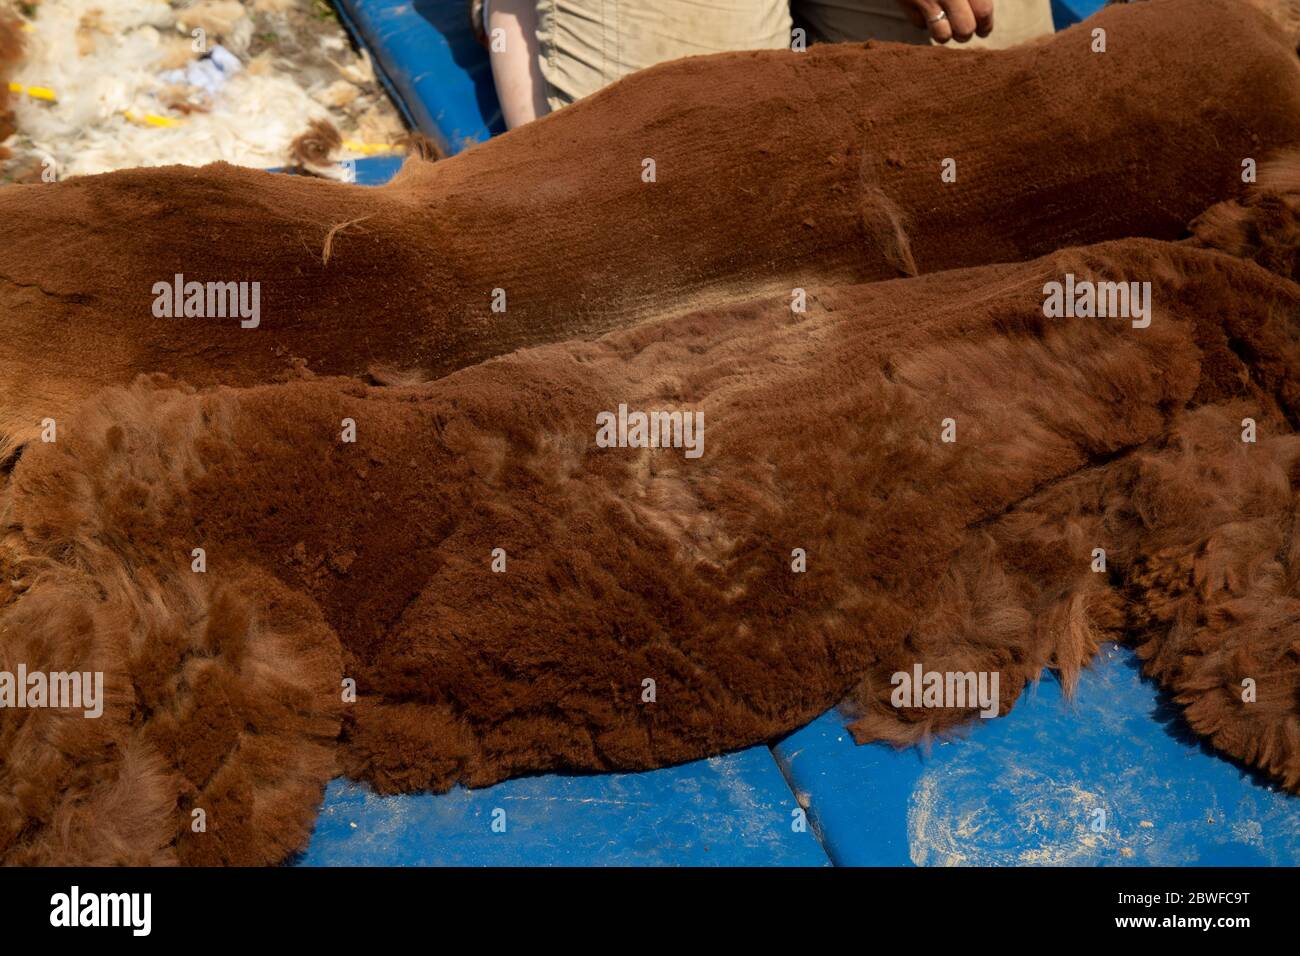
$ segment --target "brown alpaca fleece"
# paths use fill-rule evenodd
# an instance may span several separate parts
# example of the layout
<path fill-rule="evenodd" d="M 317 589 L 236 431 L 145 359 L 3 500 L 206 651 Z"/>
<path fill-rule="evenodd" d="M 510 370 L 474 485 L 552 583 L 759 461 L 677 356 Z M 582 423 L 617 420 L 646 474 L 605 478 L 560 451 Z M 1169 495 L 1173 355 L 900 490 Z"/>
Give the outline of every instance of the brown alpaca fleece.
<path fill-rule="evenodd" d="M 890 44 L 841 45 L 691 58 L 645 70 L 582 102 L 443 163 L 412 163 L 387 187 L 363 188 L 227 167 L 148 169 L 0 191 L 0 459 L 99 386 L 129 383 L 138 372 L 164 371 L 195 385 L 268 383 L 303 363 L 317 374 L 410 373 L 433 377 L 523 346 L 587 335 L 744 296 L 1030 258 L 1064 246 L 1131 236 L 1177 239 L 1193 215 L 1239 191 L 1242 160 L 1300 141 L 1300 66 L 1266 17 L 1235 0 L 1156 0 L 1111 10 L 1034 47 L 968 53 Z M 235 319 L 157 318 L 155 285 L 179 274 L 193 282 L 260 282 L 260 325 L 243 330 Z M 1107 52 L 1092 52 L 1093 26 L 1107 29 Z M 956 162 L 956 182 L 941 181 L 945 158 Z M 506 312 L 492 312 L 495 289 L 505 292 Z M 645 159 L 655 162 L 655 182 L 643 181 Z"/>
<path fill-rule="evenodd" d="M 1258 168 L 1258 185 L 1239 197 L 1217 204 L 1191 222 L 1192 241 L 1199 246 L 1220 249 L 1241 257 L 1253 259 L 1270 270 L 1300 282 L 1300 150 L 1290 150 Z"/>
<path fill-rule="evenodd" d="M 1277 24 L 1285 41 L 1296 49 L 1297 54 L 1300 54 L 1300 0 L 1248 0 L 1251 4 L 1271 17 Z"/>
<path fill-rule="evenodd" d="M 1135 632 L 1152 669 L 1214 745 L 1296 789 L 1300 782 L 1296 618 L 1300 604 L 1292 516 L 1296 500 L 1300 287 L 1252 262 L 1188 245 L 1132 240 L 1062 251 L 1032 262 L 813 291 L 809 313 L 793 314 L 784 296 L 710 308 L 601 337 L 521 351 L 416 387 L 377 388 L 334 378 L 198 392 L 153 379 L 94 395 L 61 425 L 57 442 L 29 444 L 4 490 L 0 661 L 105 670 L 113 693 L 99 722 L 49 710 L 0 711 L 0 861 L 270 863 L 306 841 L 320 792 L 336 765 L 384 792 L 483 785 L 529 771 L 645 769 L 770 740 L 853 693 L 858 738 L 908 741 L 969 719 L 970 712 L 892 709 L 889 674 L 913 668 L 999 671 L 1004 711 L 1044 665 L 1075 675 L 1103 637 Z M 1142 330 L 1123 319 L 1045 319 L 1042 287 L 1064 275 L 1153 282 L 1154 320 Z M 596 447 L 596 415 L 618 407 L 704 412 L 704 451 Z M 1244 676 L 1259 681 L 1259 702 L 1246 706 L 1236 695 Z M 1108 550 L 1107 575 L 1089 570 L 1094 547 Z M 1241 442 L 1242 418 L 1258 421 L 1259 442 Z M 359 700 L 341 703 L 343 679 L 357 680 Z M 189 831 L 194 809 L 207 812 L 207 833 Z M 193 548 L 206 550 L 206 572 L 192 572 Z M 956 442 L 941 441 L 944 418 L 955 420 Z M 792 570 L 793 549 L 807 552 L 807 571 Z M 505 549 L 505 572 L 492 571 L 493 549 Z"/>

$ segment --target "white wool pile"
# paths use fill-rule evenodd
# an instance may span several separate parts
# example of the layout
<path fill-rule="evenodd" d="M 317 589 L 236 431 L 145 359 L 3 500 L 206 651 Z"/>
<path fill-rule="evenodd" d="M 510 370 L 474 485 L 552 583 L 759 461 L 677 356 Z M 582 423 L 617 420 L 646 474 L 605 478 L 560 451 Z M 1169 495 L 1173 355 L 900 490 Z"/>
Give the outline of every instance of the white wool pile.
<path fill-rule="evenodd" d="M 258 168 L 284 164 L 290 142 L 315 119 L 329 119 L 328 111 L 292 80 L 255 67 L 237 72 L 205 103 L 211 111 L 182 115 L 169 108 L 168 95 L 176 93 L 158 74 L 185 66 L 203 54 L 194 50 L 187 9 L 174 10 L 163 0 L 43 0 L 26 40 L 26 54 L 13 79 L 23 85 L 53 89 L 58 101 L 51 103 L 19 94 L 14 97 L 18 128 L 46 158 L 53 160 L 60 177 L 96 173 L 125 167 L 176 164 L 199 165 L 219 160 Z M 207 4 L 226 19 L 219 23 L 225 45 L 237 54 L 246 50 L 253 22 L 230 0 Z M 176 126 L 148 125 L 150 115 L 174 121 Z M 218 42 L 217 36 L 203 36 L 207 50 Z M 198 9 L 190 16 L 199 20 L 205 13 Z"/>

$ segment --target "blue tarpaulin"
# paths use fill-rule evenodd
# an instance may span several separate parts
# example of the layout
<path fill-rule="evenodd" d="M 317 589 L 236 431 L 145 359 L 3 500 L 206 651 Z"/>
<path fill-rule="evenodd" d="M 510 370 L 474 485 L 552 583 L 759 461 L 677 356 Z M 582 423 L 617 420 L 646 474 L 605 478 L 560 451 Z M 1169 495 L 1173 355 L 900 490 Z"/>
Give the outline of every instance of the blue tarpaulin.
<path fill-rule="evenodd" d="M 468 19 L 467 3 L 456 0 L 416 0 L 410 3 L 393 0 L 340 0 L 337 4 L 341 19 L 359 45 L 370 52 L 377 73 L 412 126 L 435 141 L 449 156 L 505 130 L 486 53 L 476 41 Z"/>

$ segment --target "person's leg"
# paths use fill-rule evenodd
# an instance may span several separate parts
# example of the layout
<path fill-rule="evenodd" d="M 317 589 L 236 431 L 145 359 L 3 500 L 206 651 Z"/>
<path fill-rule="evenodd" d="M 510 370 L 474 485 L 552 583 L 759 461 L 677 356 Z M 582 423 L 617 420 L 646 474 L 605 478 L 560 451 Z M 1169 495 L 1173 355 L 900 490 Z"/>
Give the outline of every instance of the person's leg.
<path fill-rule="evenodd" d="M 994 0 L 994 28 L 986 38 L 975 37 L 966 45 L 971 48 L 1005 48 L 1038 38 L 1051 35 L 1054 31 L 1050 0 Z"/>
<path fill-rule="evenodd" d="M 541 71 L 546 81 L 546 94 L 550 109 L 557 109 L 594 92 L 624 76 L 653 65 L 689 56 L 739 50 L 778 49 L 791 44 L 789 0 L 658 0 L 654 3 L 620 0 L 536 0 Z"/>
<path fill-rule="evenodd" d="M 545 81 L 540 70 L 537 30 L 537 12 L 535 0 L 487 0 L 484 5 L 484 21 L 493 76 L 506 125 L 512 129 L 546 114 L 548 110 Z"/>

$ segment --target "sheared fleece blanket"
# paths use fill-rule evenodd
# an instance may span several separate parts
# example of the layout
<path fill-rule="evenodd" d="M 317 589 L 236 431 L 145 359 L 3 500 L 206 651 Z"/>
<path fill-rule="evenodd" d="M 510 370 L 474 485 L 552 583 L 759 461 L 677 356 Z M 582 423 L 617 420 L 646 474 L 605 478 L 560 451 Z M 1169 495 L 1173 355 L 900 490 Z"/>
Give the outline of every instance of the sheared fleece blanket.
<path fill-rule="evenodd" d="M 1231 0 L 1158 0 L 1105 13 L 1036 47 L 977 54 L 876 45 L 710 57 L 662 65 L 450 162 L 409 165 L 391 186 L 370 190 L 215 168 L 129 172 L 0 192 L 0 414 L 7 442 L 0 510 L 0 673 L 102 672 L 102 716 L 71 708 L 0 708 L 0 859 L 8 863 L 272 863 L 305 845 L 326 780 L 340 771 L 386 792 L 485 785 L 528 771 L 647 769 L 769 740 L 844 702 L 856 739 L 910 743 L 970 720 L 980 706 L 895 705 L 898 672 L 996 673 L 1000 713 L 1047 666 L 1073 680 L 1103 640 L 1129 640 L 1212 746 L 1300 790 L 1300 284 L 1300 79 L 1295 50 L 1270 20 Z M 260 281 L 258 320 L 157 317 L 154 288 L 183 281 Z M 1130 308 L 1098 317 L 1045 305 L 1050 288 L 1133 282 Z M 678 414 L 661 447 L 636 447 L 637 412 Z M 915 106 L 948 97 L 950 124 Z M 1258 182 L 1242 184 L 1243 161 L 1258 161 Z M 1107 52 L 1091 52 L 1096 26 L 1107 30 Z"/>

